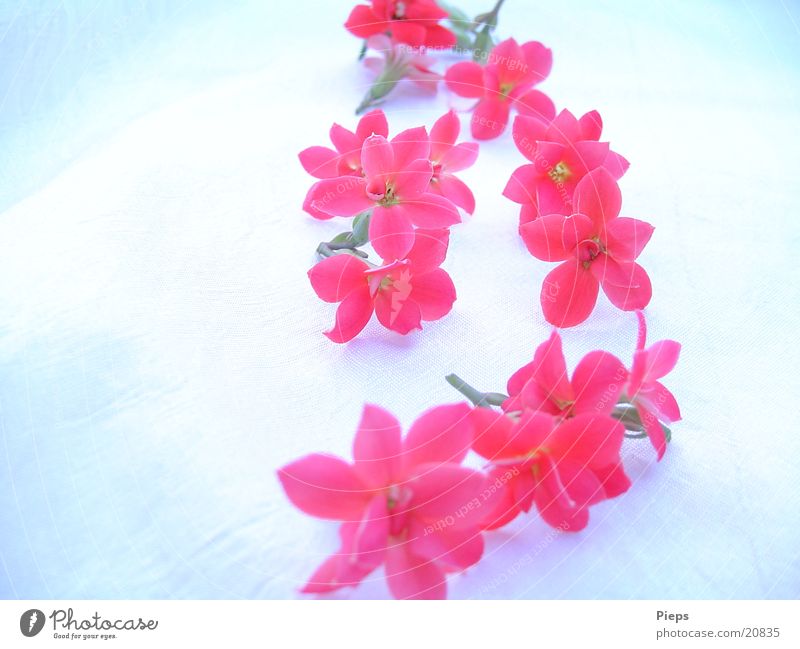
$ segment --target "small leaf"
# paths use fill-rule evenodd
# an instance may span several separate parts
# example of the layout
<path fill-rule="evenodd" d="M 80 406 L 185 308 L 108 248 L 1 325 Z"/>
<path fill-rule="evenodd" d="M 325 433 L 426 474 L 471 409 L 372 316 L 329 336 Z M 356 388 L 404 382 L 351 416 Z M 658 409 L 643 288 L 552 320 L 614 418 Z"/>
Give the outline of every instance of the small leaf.
<path fill-rule="evenodd" d="M 353 220 L 352 243 L 357 247 L 366 244 L 369 240 L 369 236 L 368 232 L 369 228 L 369 223 L 371 215 L 371 210 L 368 210 L 357 215 Z"/>

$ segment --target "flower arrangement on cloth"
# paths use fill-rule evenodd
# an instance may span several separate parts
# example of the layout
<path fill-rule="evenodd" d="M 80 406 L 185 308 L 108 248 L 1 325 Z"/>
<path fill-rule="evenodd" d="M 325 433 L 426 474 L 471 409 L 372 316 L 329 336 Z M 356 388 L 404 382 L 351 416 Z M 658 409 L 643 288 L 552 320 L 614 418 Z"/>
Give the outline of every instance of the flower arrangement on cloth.
<path fill-rule="evenodd" d="M 552 65 L 552 52 L 539 42 L 531 41 L 521 45 L 511 38 L 496 45 L 493 35 L 504 0 L 499 0 L 492 9 L 471 19 L 459 9 L 429 0 L 373 0 L 368 4 L 360 4 L 353 8 L 345 24 L 347 31 L 364 40 L 360 56 L 374 76 L 373 82 L 356 110 L 358 114 L 382 102 L 397 86 L 400 81 L 407 79 L 432 94 L 436 92 L 439 80 L 444 79 L 449 90 L 462 97 L 477 99 L 472 122 L 472 136 L 477 139 L 489 139 L 499 136 L 507 125 L 511 108 L 549 120 L 555 116 L 554 104 L 545 94 L 532 88 L 549 76 Z M 431 53 L 444 51 L 453 54 L 468 54 L 473 60 L 452 64 L 442 75 L 434 70 L 437 60 Z M 378 55 L 364 58 L 368 51 Z"/>
<path fill-rule="evenodd" d="M 374 312 L 382 325 L 402 334 L 421 328 L 422 321 L 438 320 L 449 312 L 457 296 L 451 278 L 440 266 L 445 260 L 449 243 L 449 227 L 461 221 L 459 208 L 470 214 L 476 208 L 472 191 L 453 174 L 474 164 L 478 154 L 478 145 L 471 142 L 456 143 L 461 128 L 458 118 L 451 110 L 435 122 L 429 135 L 424 127 L 410 128 L 388 140 L 388 125 L 383 111 L 375 110 L 361 118 L 354 133 L 335 123 L 329 133 L 335 149 L 319 146 L 308 147 L 298 155 L 306 172 L 319 179 L 307 192 L 303 209 L 316 219 L 353 218 L 352 230 L 319 245 L 317 252 L 322 259 L 308 272 L 313 289 L 323 301 L 339 303 L 334 328 L 324 333 L 335 342 L 342 343 L 352 339 L 364 328 Z M 369 243 L 381 262 L 375 265 L 362 248 Z"/>
<path fill-rule="evenodd" d="M 681 346 L 676 341 L 662 340 L 645 349 L 646 328 L 643 314 L 638 313 L 640 329 L 631 369 L 605 350 L 589 352 L 569 376 L 558 331 L 536 349 L 533 360 L 515 372 L 508 381 L 507 394 L 479 392 L 453 374 L 446 379 L 473 403 L 435 406 L 417 419 L 403 438 L 398 420 L 379 406 L 365 405 L 353 444 L 353 463 L 325 454 L 310 454 L 279 469 L 278 476 L 288 498 L 300 510 L 312 516 L 340 521 L 341 547 L 315 570 L 302 592 L 322 593 L 357 585 L 383 564 L 390 591 L 397 598 L 445 598 L 447 575 L 467 569 L 479 561 L 484 549 L 483 533 L 503 526 L 534 507 L 545 522 L 564 532 L 579 532 L 589 524 L 589 507 L 626 492 L 631 485 L 620 456 L 624 439 L 649 437 L 661 460 L 671 434 L 664 424 L 679 420 L 681 414 L 672 394 L 658 381 L 676 365 Z M 461 466 L 470 449 L 487 463 L 481 471 Z"/>

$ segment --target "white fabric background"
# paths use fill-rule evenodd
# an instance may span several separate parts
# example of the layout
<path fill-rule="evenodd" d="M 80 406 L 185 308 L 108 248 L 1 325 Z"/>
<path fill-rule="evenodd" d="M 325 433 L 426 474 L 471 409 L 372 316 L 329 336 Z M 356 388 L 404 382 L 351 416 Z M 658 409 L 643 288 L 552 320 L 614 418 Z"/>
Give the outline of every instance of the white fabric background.
<path fill-rule="evenodd" d="M 305 277 L 317 243 L 345 228 L 345 221 L 321 224 L 299 210 L 309 182 L 295 154 L 311 144 L 326 144 L 331 121 L 351 126 L 367 75 L 354 62 L 360 44 L 340 27 L 351 3 L 244 3 L 223 12 L 204 2 L 171 6 L 100 2 L 6 6 L 0 12 L 0 206 L 0 596 L 7 598 L 289 598 L 337 542 L 335 524 L 307 518 L 288 504 L 275 478 L 275 468 L 309 451 L 348 453 L 363 401 L 381 403 L 408 424 L 428 406 L 459 399 L 442 378 L 452 370 L 482 389 L 499 389 L 548 334 L 536 297 L 549 265 L 529 257 L 516 233 L 517 207 L 499 195 L 510 172 L 523 161 L 507 134 L 482 146 L 478 164 L 462 175 L 476 193 L 478 212 L 454 230 L 447 262 L 460 296 L 451 315 L 405 338 L 371 324 L 351 345 L 335 346 L 319 333 L 332 322 L 333 308 L 316 299 Z M 657 230 L 641 261 L 653 279 L 654 297 L 648 309 L 651 341 L 667 337 L 683 342 L 681 362 L 667 380 L 684 413 L 664 461 L 657 465 L 647 442 L 628 442 L 623 455 L 634 485 L 626 495 L 593 508 L 590 527 L 577 535 L 555 535 L 533 515 L 489 536 L 483 562 L 449 582 L 452 598 L 795 598 L 800 592 L 797 396 L 799 306 L 798 267 L 800 16 L 797 5 L 771 2 L 535 3 L 510 0 L 500 16 L 500 35 L 541 40 L 554 49 L 555 69 L 541 89 L 577 114 L 597 107 L 605 119 L 604 137 L 633 164 L 622 182 L 624 214 L 651 221 Z M 589 350 L 605 347 L 628 362 L 635 339 L 635 317 L 614 310 L 603 298 L 588 323 L 563 333 L 570 367 Z M 386 105 L 392 131 L 434 121 L 451 101 L 444 90 L 432 101 L 406 87 Z M 378 572 L 359 588 L 337 597 L 385 598 L 389 593 Z M 492 3 L 471 1 L 464 7 L 476 14 Z"/>

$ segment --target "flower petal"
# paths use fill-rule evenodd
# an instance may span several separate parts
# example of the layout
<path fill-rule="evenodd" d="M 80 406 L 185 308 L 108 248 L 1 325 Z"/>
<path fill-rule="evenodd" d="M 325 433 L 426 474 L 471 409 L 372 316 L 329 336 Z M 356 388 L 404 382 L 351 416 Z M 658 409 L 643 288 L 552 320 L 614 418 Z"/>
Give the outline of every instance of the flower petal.
<path fill-rule="evenodd" d="M 365 176 L 370 179 L 375 178 L 382 179 L 389 176 L 395 169 L 395 161 L 393 147 L 384 136 L 376 135 L 372 135 L 364 140 L 361 150 L 361 164 Z"/>
<path fill-rule="evenodd" d="M 552 51 L 541 43 L 537 41 L 530 41 L 521 45 L 521 50 L 526 64 L 525 69 L 525 78 L 527 82 L 531 82 L 537 84 L 544 80 L 550 73 L 552 68 L 553 58 Z"/>
<path fill-rule="evenodd" d="M 373 497 L 366 508 L 363 516 L 355 528 L 353 533 L 350 562 L 358 564 L 361 569 L 368 568 L 370 571 L 383 563 L 386 552 L 389 535 L 390 515 L 389 516 L 387 497 L 383 492 Z M 347 570 L 340 569 L 339 576 L 347 576 Z"/>
<path fill-rule="evenodd" d="M 366 284 L 367 280 L 364 273 L 368 268 L 367 264 L 356 256 L 344 252 L 322 260 L 307 272 L 313 289 L 320 298 L 327 302 L 340 302 L 350 293 L 361 286 Z"/>
<path fill-rule="evenodd" d="M 424 463 L 451 463 L 458 464 L 463 460 L 471 446 L 473 437 L 473 429 L 470 416 L 471 408 L 465 403 L 458 403 L 431 408 L 417 418 L 409 430 L 403 442 L 404 455 L 403 462 L 407 472 Z"/>
<path fill-rule="evenodd" d="M 366 195 L 366 179 L 355 176 L 341 176 L 339 177 L 320 180 L 311 188 L 311 207 L 332 216 L 354 216 L 373 207 L 375 203 Z"/>
<path fill-rule="evenodd" d="M 619 180 L 625 173 L 631 164 L 624 157 L 613 151 L 610 151 L 603 165 L 611 174 L 615 180 Z"/>
<path fill-rule="evenodd" d="M 385 571 L 389 588 L 395 598 L 404 600 L 417 599 L 446 599 L 447 590 L 445 574 L 435 563 L 412 554 L 405 544 L 398 543 L 388 549 Z"/>
<path fill-rule="evenodd" d="M 431 229 L 448 227 L 462 221 L 455 205 L 444 197 L 428 192 L 413 199 L 405 200 L 387 209 L 400 210 L 416 227 Z"/>
<path fill-rule="evenodd" d="M 388 137 L 388 125 L 386 117 L 383 111 L 379 109 L 375 109 L 363 115 L 358 124 L 356 130 L 356 136 L 358 140 L 362 142 L 371 135 L 379 135 L 385 138 Z"/>
<path fill-rule="evenodd" d="M 449 313 L 456 298 L 456 289 L 448 273 L 439 267 L 420 275 L 414 275 L 411 280 L 412 286 L 411 300 L 417 303 L 423 320 L 430 321 L 438 320 Z"/>
<path fill-rule="evenodd" d="M 356 475 L 352 466 L 340 458 L 324 454 L 310 454 L 278 469 L 278 476 L 285 492 L 291 502 L 303 512 L 319 518 L 348 521 L 359 520 L 372 495 Z"/>
<path fill-rule="evenodd" d="M 575 394 L 573 409 L 574 413 L 591 412 L 610 414 L 615 406 L 628 378 L 628 372 L 624 365 L 616 356 L 604 351 L 595 351 L 588 354 L 579 362 L 574 371 L 571 383 Z"/>
<path fill-rule="evenodd" d="M 412 161 L 394 174 L 394 182 L 395 196 L 402 201 L 414 199 L 419 197 L 428 190 L 433 173 L 433 168 L 430 162 L 426 158 Z"/>
<path fill-rule="evenodd" d="M 365 285 L 363 289 L 354 290 L 340 304 L 336 312 L 336 320 L 332 329 L 324 333 L 332 342 L 341 343 L 349 341 L 362 331 L 371 318 L 373 311 L 373 303 L 368 286 Z"/>
<path fill-rule="evenodd" d="M 339 176 L 338 169 L 339 154 L 331 149 L 321 146 L 312 146 L 300 152 L 298 155 L 301 164 L 307 173 L 319 179 L 328 178 Z"/>
<path fill-rule="evenodd" d="M 652 289 L 649 277 L 644 269 L 635 262 L 619 262 L 606 255 L 601 255 L 591 265 L 592 272 L 601 284 L 606 295 L 612 303 L 621 310 L 630 311 L 646 307 L 652 296 Z"/>
<path fill-rule="evenodd" d="M 414 243 L 406 258 L 411 262 L 414 275 L 420 275 L 439 267 L 446 258 L 449 242 L 449 232 L 448 228 L 427 229 L 419 228 L 414 231 Z"/>
<path fill-rule="evenodd" d="M 431 129 L 430 136 L 430 151 L 431 159 L 440 163 L 445 154 L 453 147 L 460 131 L 460 121 L 457 114 L 454 110 L 450 110 L 442 116 L 436 121 Z"/>
<path fill-rule="evenodd" d="M 431 146 L 429 137 L 425 127 L 415 127 L 401 132 L 390 141 L 394 152 L 394 162 L 396 170 L 404 170 L 408 165 L 417 160 L 421 159 L 428 160 Z"/>
<path fill-rule="evenodd" d="M 551 434 L 542 444 L 547 447 L 554 459 L 559 462 L 564 458 L 583 467 L 596 468 L 620 462 L 620 452 L 624 437 L 625 428 L 622 423 L 608 415 L 603 414 L 583 413 L 565 420 L 553 430 Z"/>
<path fill-rule="evenodd" d="M 473 193 L 465 183 L 456 177 L 450 174 L 441 174 L 438 178 L 436 185 L 443 196 L 468 213 L 473 214 L 475 207 L 475 199 Z"/>
<path fill-rule="evenodd" d="M 607 170 L 601 167 L 591 171 L 582 178 L 578 183 L 574 193 L 573 199 L 576 211 L 587 216 L 593 220 L 598 228 L 602 230 L 607 222 L 618 216 L 621 206 L 621 193 L 615 180 Z"/>
<path fill-rule="evenodd" d="M 450 173 L 462 170 L 472 166 L 478 157 L 479 149 L 478 143 L 472 142 L 462 142 L 450 148 L 449 148 L 439 160 L 443 170 Z"/>
<path fill-rule="evenodd" d="M 555 117 L 555 106 L 551 98 L 541 91 L 533 89 L 526 92 L 515 98 L 514 103 L 521 116 L 530 116 L 549 121 Z"/>
<path fill-rule="evenodd" d="M 386 410 L 376 405 L 365 404 L 353 444 L 354 470 L 363 482 L 371 488 L 382 488 L 394 483 L 400 478 L 402 444 L 400 424 L 396 418 Z"/>
<path fill-rule="evenodd" d="M 593 233 L 594 226 L 589 218 L 581 214 L 566 216 L 558 214 L 550 214 L 520 226 L 519 232 L 529 252 L 535 257 L 544 261 L 562 261 L 571 256 L 578 243 L 590 237 Z"/>
<path fill-rule="evenodd" d="M 413 246 L 415 239 L 413 225 L 405 210 L 398 204 L 391 207 L 378 206 L 374 210 L 369 222 L 369 236 L 370 242 L 377 253 L 383 260 L 392 261 L 399 259 L 404 259 Z"/>
<path fill-rule="evenodd" d="M 663 457 L 666 451 L 667 442 L 665 433 L 655 413 L 649 410 L 637 401 L 636 406 L 637 411 L 650 441 L 657 453 L 657 460 L 660 461 Z"/>
<path fill-rule="evenodd" d="M 375 298 L 375 314 L 383 326 L 398 333 L 405 335 L 416 329 L 421 329 L 421 312 L 419 306 L 410 297 L 412 288 L 408 278 L 401 277 L 399 282 L 395 281 L 393 289 L 379 291 Z"/>
<path fill-rule="evenodd" d="M 584 114 L 578 121 L 580 128 L 580 140 L 591 140 L 598 141 L 601 135 L 603 124 L 602 119 L 598 111 L 594 110 Z"/>
<path fill-rule="evenodd" d="M 678 342 L 671 340 L 661 340 L 651 345 L 647 350 L 647 356 L 644 377 L 644 381 L 648 382 L 660 379 L 672 371 L 677 363 L 680 354 L 681 346 Z"/>
<path fill-rule="evenodd" d="M 532 162 L 536 162 L 537 142 L 545 140 L 547 131 L 547 123 L 537 116 L 531 115 L 517 115 L 514 121 L 512 129 L 512 134 L 515 144 L 519 150 L 526 158 Z"/>
<path fill-rule="evenodd" d="M 607 498 L 613 498 L 627 491 L 632 484 L 630 479 L 625 472 L 623 464 L 620 462 L 605 467 L 592 469 L 593 472 L 601 482 Z"/>
<path fill-rule="evenodd" d="M 585 270 L 578 258 L 573 258 L 564 262 L 551 271 L 545 278 L 540 295 L 540 299 L 544 316 L 547 321 L 557 327 L 570 327 L 581 323 L 587 319 L 595 306 L 599 289 L 599 284 L 590 271 Z"/>
<path fill-rule="evenodd" d="M 637 258 L 651 238 L 654 228 L 648 223 L 632 218 L 621 217 L 610 220 L 606 227 L 605 237 L 607 250 L 615 259 L 628 261 L 632 261 Z"/>
<path fill-rule="evenodd" d="M 450 568 L 456 570 L 463 570 L 477 563 L 483 554 L 484 546 L 483 536 L 478 529 L 456 530 L 446 526 L 435 527 L 422 525 L 418 520 L 412 518 L 408 532 L 408 550 L 414 554 L 434 562 L 446 564 Z"/>
<path fill-rule="evenodd" d="M 482 66 L 474 62 L 459 62 L 449 67 L 445 74 L 445 83 L 450 90 L 459 96 L 471 98 L 478 98 L 483 97 L 485 91 L 483 77 L 483 70 Z"/>
<path fill-rule="evenodd" d="M 488 476 L 489 482 L 488 495 L 483 505 L 486 512 L 482 522 L 482 529 L 487 530 L 498 529 L 511 521 L 522 511 L 518 506 L 514 491 L 511 486 L 512 481 L 519 475 L 519 466 L 499 466 L 490 470 Z"/>
<path fill-rule="evenodd" d="M 565 359 L 562 347 L 562 341 L 558 331 L 554 329 L 549 338 L 538 346 L 534 355 L 534 368 L 533 379 L 548 395 L 551 400 L 558 403 L 571 403 L 574 398 L 572 387 L 569 381 Z"/>
<path fill-rule="evenodd" d="M 588 506 L 604 498 L 605 494 L 599 480 L 591 471 L 569 462 L 561 461 L 557 465 L 546 455 L 547 460 L 542 462 L 541 474 L 536 486 L 534 498 L 538 510 L 543 519 L 554 528 L 574 532 L 585 528 L 589 518 Z"/>
<path fill-rule="evenodd" d="M 543 139 L 566 143 L 573 143 L 580 140 L 580 129 L 578 121 L 572 113 L 568 109 L 564 109 L 548 124 L 548 131 L 547 136 Z"/>
<path fill-rule="evenodd" d="M 535 164 L 527 164 L 519 167 L 513 172 L 506 185 L 503 191 L 503 195 L 511 201 L 522 204 L 531 203 L 535 202 L 536 188 L 539 183 L 544 182 L 541 176 L 541 173 Z"/>
<path fill-rule="evenodd" d="M 473 112 L 471 120 L 471 133 L 474 138 L 480 140 L 486 140 L 495 138 L 502 134 L 506 127 L 509 119 L 510 105 L 510 101 L 491 96 L 479 101 Z"/>
<path fill-rule="evenodd" d="M 408 509 L 413 516 L 426 523 L 437 525 L 445 524 L 454 529 L 468 529 L 477 527 L 485 514 L 479 506 L 481 494 L 487 485 L 486 477 L 479 471 L 449 463 L 447 464 L 424 464 L 416 467 L 420 474 L 406 483 L 412 494 Z"/>
<path fill-rule="evenodd" d="M 567 148 L 569 155 L 566 164 L 576 176 L 581 177 L 589 171 L 601 166 L 607 157 L 610 145 L 606 142 L 599 142 L 587 140 L 576 142 Z"/>
<path fill-rule="evenodd" d="M 372 35 L 380 33 L 386 30 L 387 26 L 386 22 L 379 19 L 370 6 L 359 4 L 353 8 L 345 24 L 346 29 L 354 35 L 360 38 L 367 38 Z"/>

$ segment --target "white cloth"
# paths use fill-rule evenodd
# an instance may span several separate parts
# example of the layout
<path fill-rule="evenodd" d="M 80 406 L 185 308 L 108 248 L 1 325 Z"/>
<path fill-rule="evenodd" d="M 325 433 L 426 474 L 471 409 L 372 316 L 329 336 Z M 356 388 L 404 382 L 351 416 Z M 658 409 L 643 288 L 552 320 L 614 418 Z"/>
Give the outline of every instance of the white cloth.
<path fill-rule="evenodd" d="M 222 12 L 201 2 L 161 15 L 152 3 L 102 3 L 76 18 L 48 3 L 0 11 L 2 167 L 0 234 L 0 596 L 8 598 L 289 598 L 337 543 L 336 524 L 306 517 L 287 502 L 274 475 L 277 467 L 308 452 L 323 451 L 347 455 L 363 402 L 383 404 L 407 425 L 431 405 L 460 400 L 442 378 L 453 370 L 480 389 L 499 390 L 549 334 L 538 303 L 539 285 L 552 266 L 528 255 L 516 233 L 518 207 L 500 195 L 507 178 L 523 160 L 507 134 L 482 146 L 478 164 L 461 175 L 477 194 L 477 214 L 453 230 L 446 267 L 457 285 L 458 299 L 450 316 L 404 338 L 373 323 L 350 345 L 336 346 L 320 334 L 333 320 L 334 308 L 316 298 L 306 278 L 316 244 L 347 228 L 347 221 L 315 222 L 299 208 L 310 182 L 295 156 L 304 147 L 324 143 L 333 120 L 352 128 L 367 76 L 354 60 L 361 44 L 342 28 L 350 3 L 253 3 Z M 621 182 L 624 213 L 657 226 L 641 261 L 653 279 L 649 341 L 672 337 L 684 344 L 679 366 L 666 380 L 684 412 L 664 461 L 657 463 L 647 441 L 627 442 L 623 454 L 634 485 L 626 495 L 593 508 L 589 527 L 580 534 L 555 534 L 533 514 L 487 536 L 487 553 L 477 566 L 449 580 L 452 598 L 759 598 L 800 596 L 798 436 L 796 420 L 799 315 L 798 156 L 800 66 L 797 7 L 749 3 L 601 3 L 590 1 L 556 5 L 510 2 L 501 10 L 500 34 L 543 41 L 554 50 L 554 72 L 541 88 L 578 115 L 596 107 L 605 119 L 604 137 L 633 164 Z M 635 317 L 613 309 L 603 297 L 588 322 L 563 334 L 569 366 L 591 349 L 608 349 L 629 362 L 636 335 Z M 392 131 L 433 122 L 453 100 L 443 88 L 434 100 L 401 86 L 385 105 Z M 339 597 L 388 598 L 381 571 Z M 469 13 L 485 11 L 492 2 L 469 2 Z"/>

